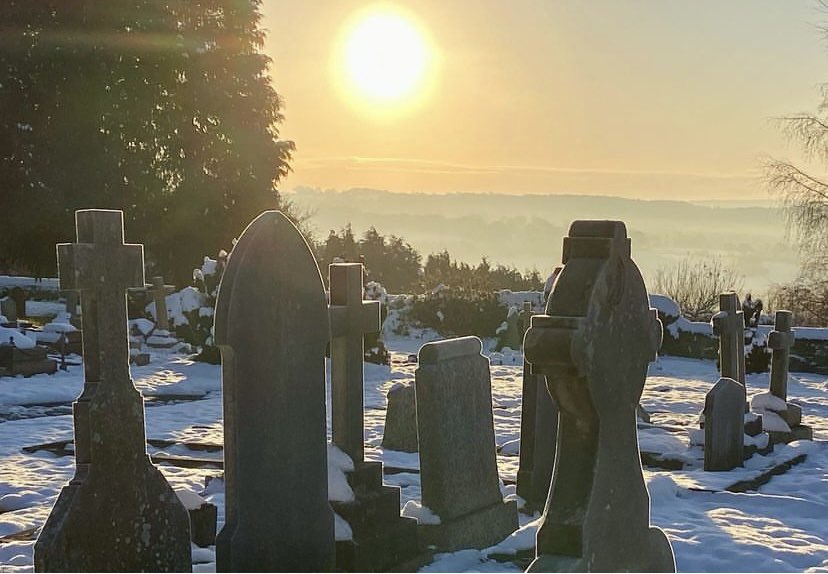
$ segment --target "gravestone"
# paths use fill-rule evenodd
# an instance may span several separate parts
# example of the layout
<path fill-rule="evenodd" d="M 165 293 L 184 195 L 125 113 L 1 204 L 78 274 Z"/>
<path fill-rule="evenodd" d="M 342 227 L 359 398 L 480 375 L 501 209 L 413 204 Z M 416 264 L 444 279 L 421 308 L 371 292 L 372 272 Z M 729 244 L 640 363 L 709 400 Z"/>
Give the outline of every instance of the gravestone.
<path fill-rule="evenodd" d="M 763 425 L 774 443 L 786 443 L 795 440 L 813 440 L 813 428 L 802 424 L 802 410 L 800 406 L 787 401 L 787 385 L 789 374 L 790 349 L 794 342 L 794 334 L 791 329 L 792 325 L 792 315 L 790 311 L 781 310 L 776 312 L 774 330 L 769 333 L 767 346 L 771 351 L 769 397 L 766 392 L 753 396 L 752 403 L 754 409 L 762 415 Z"/>
<path fill-rule="evenodd" d="M 630 244 L 624 223 L 615 221 L 577 221 L 572 224 L 563 246 L 563 268 L 549 296 L 545 315 L 534 316 L 525 340 L 525 352 L 533 374 L 545 375 L 547 387 L 559 408 L 557 455 L 552 482 L 536 544 L 537 557 L 528 570 L 540 572 L 567 571 L 624 571 L 659 572 L 676 571 L 672 548 L 663 532 L 649 524 L 649 498 L 643 475 L 637 441 L 636 409 L 644 386 L 649 361 L 654 360 L 661 341 L 661 328 L 655 309 L 650 309 L 643 278 L 630 256 Z"/>
<path fill-rule="evenodd" d="M 216 541 L 216 570 L 221 572 L 256 571 L 331 571 L 334 566 L 334 517 L 328 501 L 325 394 L 325 349 L 328 338 L 328 314 L 322 278 L 307 242 L 288 218 L 278 211 L 265 211 L 253 220 L 242 233 L 229 258 L 217 295 L 214 332 L 222 357 L 222 381 L 224 410 L 225 524 Z"/>
<path fill-rule="evenodd" d="M 34 547 L 35 571 L 115 572 L 126 571 L 191 571 L 191 557 L 188 513 L 159 470 L 151 463 L 146 450 L 143 400 L 130 379 L 127 344 L 126 289 L 143 285 L 143 247 L 123 244 L 123 212 L 108 210 L 82 210 L 76 212 L 77 243 L 57 245 L 58 268 L 61 288 L 80 290 L 83 309 L 84 390 L 73 406 L 76 465 L 75 477 L 61 491 Z"/>
<path fill-rule="evenodd" d="M 14 299 L 9 296 L 0 298 L 0 314 L 7 319 L 10 323 L 18 321 L 18 312 L 17 305 Z"/>
<path fill-rule="evenodd" d="M 411 384 L 405 384 L 397 383 L 390 388 L 387 394 L 387 404 L 382 443 L 383 448 L 409 453 L 418 452 L 415 385 Z"/>
<path fill-rule="evenodd" d="M 744 415 L 745 409 L 744 386 L 730 378 L 722 377 L 706 395 L 704 411 L 704 471 L 727 471 L 742 465 L 744 454 Z"/>
<path fill-rule="evenodd" d="M 531 374 L 530 366 L 524 356 L 523 371 L 519 464 L 517 476 L 517 492 L 526 502 L 524 509 L 530 512 L 537 510 L 543 511 L 548 494 L 555 459 L 558 418 L 558 409 L 547 388 L 544 375 Z M 524 305 L 525 332 L 530 327 L 532 314 L 531 303 Z"/>
<path fill-rule="evenodd" d="M 744 363 L 744 321 L 737 294 L 733 292 L 719 294 L 719 312 L 715 314 L 711 320 L 714 334 L 719 338 L 719 356 L 721 377 L 733 379 L 744 385 L 745 370 Z"/>
<path fill-rule="evenodd" d="M 80 325 L 80 316 L 78 312 L 79 298 L 78 292 L 73 290 L 61 291 L 65 298 L 66 311 L 69 313 L 69 322 L 77 327 Z"/>
<path fill-rule="evenodd" d="M 155 319 L 156 327 L 165 331 L 169 330 L 169 325 L 168 312 L 166 302 L 166 296 L 174 291 L 173 286 L 166 286 L 162 276 L 154 276 L 152 279 L 151 290 L 155 307 Z"/>
<path fill-rule="evenodd" d="M 422 504 L 439 517 L 440 524 L 421 525 L 421 539 L 441 550 L 451 551 L 463 548 L 484 548 L 497 543 L 514 531 L 518 525 L 516 503 L 503 501 L 499 485 L 494 432 L 489 360 L 481 354 L 482 342 L 476 337 L 464 337 L 428 343 L 421 347 L 415 376 L 420 457 Z"/>
<path fill-rule="evenodd" d="M 15 303 L 17 318 L 24 318 L 27 316 L 26 307 L 26 303 L 27 299 L 25 290 L 18 286 L 14 286 L 9 292 L 9 295 Z"/>
<path fill-rule="evenodd" d="M 364 461 L 364 334 L 377 332 L 381 329 L 380 302 L 363 300 L 364 271 L 362 263 L 334 263 L 329 266 L 331 354 L 332 442 L 354 462 L 354 470 L 345 475 L 356 497 L 352 502 L 332 502 L 333 509 L 351 526 L 352 540 L 337 541 L 336 563 L 338 571 L 383 571 L 414 558 L 418 551 L 416 520 L 400 517 L 400 487 L 383 485 L 383 468 L 381 462 Z"/>

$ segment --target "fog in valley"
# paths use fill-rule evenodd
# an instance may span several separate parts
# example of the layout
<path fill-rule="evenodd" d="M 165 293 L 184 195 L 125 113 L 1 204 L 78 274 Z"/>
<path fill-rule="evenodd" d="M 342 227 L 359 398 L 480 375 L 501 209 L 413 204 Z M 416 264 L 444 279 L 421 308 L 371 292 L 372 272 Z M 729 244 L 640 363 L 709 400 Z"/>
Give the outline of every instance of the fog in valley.
<path fill-rule="evenodd" d="M 299 208 L 311 212 L 309 225 L 317 238 L 325 238 L 330 230 L 339 230 L 350 222 L 357 237 L 373 225 L 380 234 L 401 236 L 424 256 L 447 249 L 453 258 L 473 264 L 485 257 L 493 264 L 501 263 L 523 270 L 537 268 L 544 276 L 560 263 L 562 240 L 574 219 L 620 219 L 626 223 L 632 242 L 632 254 L 650 285 L 658 269 L 690 254 L 705 257 L 719 256 L 744 277 L 744 288 L 763 297 L 771 284 L 789 281 L 797 275 L 798 254 L 787 238 L 781 210 L 770 201 L 694 203 L 668 200 L 648 201 L 605 196 L 473 194 L 407 194 L 365 189 L 356 189 L 340 192 L 301 187 L 284 195 Z"/>

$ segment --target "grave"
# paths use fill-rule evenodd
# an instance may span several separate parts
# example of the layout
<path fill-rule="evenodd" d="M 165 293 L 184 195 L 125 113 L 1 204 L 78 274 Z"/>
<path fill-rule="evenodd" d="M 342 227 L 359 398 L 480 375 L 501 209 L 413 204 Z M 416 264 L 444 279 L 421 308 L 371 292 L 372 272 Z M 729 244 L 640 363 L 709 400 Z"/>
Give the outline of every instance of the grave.
<path fill-rule="evenodd" d="M 802 412 L 800 406 L 787 401 L 787 385 L 789 374 L 790 349 L 794 342 L 794 334 L 791 329 L 792 325 L 792 315 L 790 311 L 781 310 L 776 312 L 774 330 L 768 334 L 768 346 L 772 354 L 771 358 L 769 392 L 756 395 L 752 398 L 751 405 L 753 410 L 761 414 L 764 430 L 768 432 L 773 443 L 786 443 L 796 440 L 813 440 L 813 430 L 809 427 L 801 424 Z"/>
<path fill-rule="evenodd" d="M 443 551 L 452 551 L 464 548 L 484 548 L 497 543 L 514 531 L 518 526 L 516 502 L 504 502 L 500 490 L 496 457 L 489 362 L 481 353 L 483 343 L 476 337 L 463 337 L 428 343 L 422 346 L 418 356 L 418 367 L 415 372 L 417 418 L 420 454 L 420 474 L 423 505 L 439 518 L 439 524 L 420 524 L 421 540 Z"/>
<path fill-rule="evenodd" d="M 151 285 L 148 287 L 152 294 L 154 305 L 154 309 L 155 329 L 147 339 L 146 343 L 148 347 L 158 349 L 169 349 L 177 345 L 179 341 L 170 335 L 168 313 L 166 303 L 166 296 L 174 291 L 174 287 L 165 285 L 162 276 L 153 276 Z"/>
<path fill-rule="evenodd" d="M 412 453 L 418 451 L 415 386 L 411 384 L 396 383 L 389 390 L 387 394 L 387 404 L 382 445 L 386 449 Z"/>
<path fill-rule="evenodd" d="M 744 457 L 744 386 L 734 379 L 722 377 L 706 395 L 704 411 L 704 471 L 728 471 L 742 465 Z"/>
<path fill-rule="evenodd" d="M 14 299 L 8 295 L 0 298 L 0 316 L 5 317 L 9 324 L 17 321 L 18 317 L 18 312 L 17 305 Z"/>
<path fill-rule="evenodd" d="M 418 554 L 417 525 L 415 520 L 400 516 L 400 487 L 383 485 L 383 463 L 364 461 L 364 376 L 364 334 L 377 332 L 381 329 L 380 302 L 363 300 L 363 265 L 359 263 L 334 263 L 329 266 L 330 303 L 330 334 L 332 418 L 332 443 L 352 459 L 354 470 L 345 474 L 355 495 L 353 502 L 332 502 L 333 509 L 348 522 L 353 535 L 351 540 L 337 541 L 337 571 L 386 571 L 391 567 L 413 559 Z"/>
<path fill-rule="evenodd" d="M 548 494 L 555 459 L 558 418 L 558 409 L 547 388 L 544 375 L 532 374 L 529 364 L 524 357 L 523 368 L 519 465 L 517 476 L 517 492 L 526 502 L 524 510 L 531 512 L 538 510 L 543 511 Z M 525 324 L 524 333 L 530 327 L 532 314 L 531 303 L 525 303 L 523 313 Z"/>
<path fill-rule="evenodd" d="M 46 348 L 39 346 L 24 348 L 5 343 L 0 345 L 0 376 L 15 376 L 20 375 L 27 377 L 39 374 L 54 374 L 57 369 L 57 362 L 48 357 Z"/>
<path fill-rule="evenodd" d="M 216 539 L 216 571 L 331 571 L 335 567 L 334 514 L 328 502 L 325 391 L 325 349 L 329 334 L 327 306 L 322 278 L 307 242 L 289 219 L 279 211 L 265 211 L 254 219 L 242 233 L 231 254 L 219 288 L 215 316 L 215 340 L 221 351 L 224 418 L 225 524 Z"/>
<path fill-rule="evenodd" d="M 80 290 L 84 314 L 84 390 L 73 406 L 76 461 L 76 475 L 62 490 L 34 546 L 34 569 L 41 572 L 58 571 L 191 571 L 189 521 L 188 514 L 163 476 L 148 458 L 145 441 L 143 400 L 130 379 L 127 345 L 126 289 L 143 284 L 143 249 L 141 245 L 126 245 L 123 241 L 123 212 L 108 210 L 82 210 L 76 212 L 77 243 L 57 245 L 58 266 L 61 288 Z"/>
<path fill-rule="evenodd" d="M 66 310 L 69 314 L 70 323 L 77 327 L 79 327 L 81 323 L 81 319 L 78 308 L 79 306 L 79 296 L 77 291 L 71 290 L 61 292 L 65 298 L 65 302 Z"/>
<path fill-rule="evenodd" d="M 655 310 L 649 307 L 646 288 L 636 264 L 630 259 L 630 244 L 624 223 L 615 221 L 577 221 L 572 224 L 563 246 L 562 268 L 547 302 L 546 314 L 534 316 L 525 339 L 525 353 L 533 374 L 545 375 L 548 389 L 559 406 L 558 451 L 549 496 L 537 536 L 536 557 L 529 570 L 540 572 L 565 571 L 620 571 L 659 572 L 676 571 L 671 545 L 662 531 L 649 524 L 649 497 L 643 476 L 637 440 L 636 407 L 642 394 L 649 361 L 654 360 L 661 340 L 661 326 Z"/>
<path fill-rule="evenodd" d="M 26 291 L 18 286 L 14 286 L 9 292 L 9 296 L 15 303 L 16 310 L 18 319 L 27 317 L 26 303 L 27 299 Z"/>

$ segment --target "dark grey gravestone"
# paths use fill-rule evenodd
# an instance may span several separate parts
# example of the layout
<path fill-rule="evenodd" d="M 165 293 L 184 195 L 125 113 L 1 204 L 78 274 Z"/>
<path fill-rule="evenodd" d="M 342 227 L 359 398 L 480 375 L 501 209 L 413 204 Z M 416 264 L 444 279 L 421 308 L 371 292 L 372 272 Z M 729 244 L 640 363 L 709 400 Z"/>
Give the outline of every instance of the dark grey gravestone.
<path fill-rule="evenodd" d="M 704 430 L 705 434 L 704 455 L 704 471 L 727 471 L 742 465 L 744 453 L 744 423 L 745 401 L 744 386 L 730 378 L 722 377 L 706 395 L 704 413 Z"/>
<path fill-rule="evenodd" d="M 421 525 L 421 535 L 425 542 L 443 550 L 456 550 L 460 548 L 482 548 L 498 543 L 518 527 L 516 504 L 512 501 L 504 502 L 499 487 L 493 420 L 489 360 L 481 354 L 482 344 L 478 337 L 464 337 L 425 344 L 419 351 L 418 367 L 415 373 L 418 432 L 420 452 L 422 503 L 440 518 L 440 525 Z"/>
<path fill-rule="evenodd" d="M 714 333 L 719 339 L 719 356 L 721 377 L 732 379 L 744 384 L 744 367 L 740 367 L 740 355 L 742 364 L 744 360 L 744 321 L 738 298 L 735 292 L 721 293 L 719 299 L 720 310 L 711 321 Z"/>
<path fill-rule="evenodd" d="M 299 231 L 280 211 L 265 211 L 252 221 L 242 233 L 230 256 L 218 292 L 215 317 L 215 340 L 222 353 L 222 381 L 224 408 L 225 524 L 216 541 L 216 571 L 331 571 L 334 566 L 334 519 L 328 500 L 325 395 L 325 349 L 328 336 L 328 314 L 322 278 L 311 250 Z"/>
<path fill-rule="evenodd" d="M 547 388 L 544 375 L 531 374 L 530 366 L 524 357 L 523 370 L 519 466 L 516 491 L 526 502 L 525 510 L 531 512 L 538 510 L 542 511 L 547 499 L 555 460 L 558 417 L 558 409 Z M 531 323 L 531 304 L 525 304 L 523 312 L 527 330 Z"/>
<path fill-rule="evenodd" d="M 776 311 L 774 330 L 769 333 L 768 340 L 768 346 L 772 351 L 770 370 L 770 392 L 775 396 L 787 402 L 787 386 L 789 371 L 789 365 L 790 349 L 794 341 L 794 334 L 791 329 L 792 325 L 792 312 L 784 310 Z"/>
<path fill-rule="evenodd" d="M 338 571 L 384 571 L 414 558 L 418 551 L 416 520 L 400 517 L 400 487 L 383 485 L 382 463 L 364 461 L 364 343 L 363 334 L 377 332 L 381 329 L 380 302 L 363 300 L 363 265 L 359 263 L 334 263 L 329 266 L 331 353 L 332 442 L 354 461 L 354 471 L 348 473 L 347 478 L 355 494 L 354 502 L 332 502 L 335 511 L 348 522 L 353 535 L 351 540 L 337 542 L 336 567 Z"/>
<path fill-rule="evenodd" d="M 27 316 L 26 307 L 27 296 L 25 290 L 18 286 L 14 286 L 9 292 L 9 296 L 14 300 L 18 318 L 24 318 Z"/>
<path fill-rule="evenodd" d="M 630 245 L 623 222 L 614 221 L 575 221 L 563 246 L 563 268 L 548 299 L 545 315 L 534 316 L 525 340 L 526 355 L 534 374 L 545 375 L 548 389 L 559 407 L 557 455 L 552 484 L 537 538 L 537 556 L 529 571 L 546 572 L 573 571 L 623 571 L 656 572 L 676 571 L 671 545 L 661 530 L 649 525 L 649 496 L 644 482 L 637 440 L 636 410 L 644 385 L 649 361 L 654 360 L 662 335 L 656 311 L 650 308 L 646 289 L 638 268 L 630 257 Z"/>
<path fill-rule="evenodd" d="M 70 316 L 70 323 L 76 326 L 80 325 L 80 316 L 78 312 L 79 298 L 78 292 L 73 290 L 68 290 L 61 292 L 64 294 L 66 302 L 66 310 Z"/>
<path fill-rule="evenodd" d="M 174 290 L 171 286 L 165 286 L 162 276 L 154 276 L 152 279 L 151 290 L 155 307 L 155 320 L 157 328 L 164 330 L 169 330 L 169 325 L 168 312 L 166 302 L 166 296 Z"/>
<path fill-rule="evenodd" d="M 143 286 L 143 249 L 141 245 L 124 245 L 123 240 L 123 215 L 120 211 L 84 210 L 76 212 L 77 243 L 57 245 L 58 268 L 61 288 L 80 290 L 83 309 L 84 390 L 73 406 L 76 465 L 75 477 L 62 490 L 35 544 L 34 559 L 36 571 L 114 572 L 129 571 L 191 571 L 189 519 L 187 511 L 161 473 L 150 461 L 146 451 L 143 400 L 130 379 L 128 360 L 126 289 Z"/>
<path fill-rule="evenodd" d="M 385 422 L 382 443 L 383 448 L 397 451 L 413 453 L 418 451 L 415 385 L 411 384 L 396 384 L 387 392 L 387 404 Z"/>
<path fill-rule="evenodd" d="M 9 322 L 17 321 L 18 317 L 18 312 L 16 303 L 14 299 L 9 296 L 4 297 L 0 298 L 0 315 L 4 316 Z"/>

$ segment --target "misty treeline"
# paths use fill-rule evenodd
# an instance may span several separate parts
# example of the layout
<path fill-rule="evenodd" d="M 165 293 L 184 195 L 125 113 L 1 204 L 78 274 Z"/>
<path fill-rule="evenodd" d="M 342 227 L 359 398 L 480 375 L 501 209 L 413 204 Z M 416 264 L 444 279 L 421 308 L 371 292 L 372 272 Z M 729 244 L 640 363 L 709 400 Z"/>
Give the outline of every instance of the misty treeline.
<path fill-rule="evenodd" d="M 228 246 L 254 216 L 266 209 L 288 209 L 275 186 L 288 171 L 293 142 L 279 140 L 280 99 L 269 81 L 269 58 L 262 53 L 264 33 L 261 27 L 260 0 L 190 2 L 183 0 L 126 0 L 112 3 L 95 0 L 5 0 L 0 3 L 0 261 L 0 271 L 46 276 L 55 274 L 55 243 L 74 240 L 74 210 L 88 208 L 107 208 L 124 210 L 127 241 L 145 243 L 148 269 L 182 285 L 191 279 L 192 265 L 202 256 Z"/>
<path fill-rule="evenodd" d="M 492 264 L 484 257 L 476 266 L 454 260 L 447 250 L 430 254 L 424 260 L 422 255 L 402 238 L 392 234 L 387 236 L 381 234 L 372 226 L 359 237 L 355 236 L 349 223 L 338 231 L 330 230 L 326 239 L 313 243 L 320 269 L 324 272 L 329 264 L 335 261 L 352 262 L 364 262 L 367 281 L 378 281 L 389 293 L 420 293 L 431 290 L 440 285 L 451 287 L 455 293 L 491 292 L 502 289 L 518 291 L 543 289 L 545 280 L 537 269 L 520 272 L 514 267 L 501 264 Z"/>

